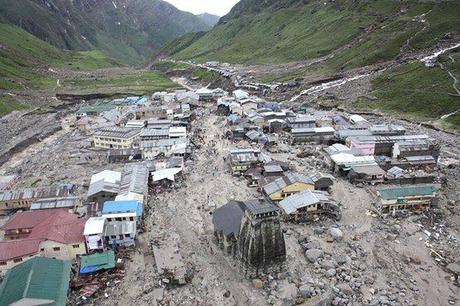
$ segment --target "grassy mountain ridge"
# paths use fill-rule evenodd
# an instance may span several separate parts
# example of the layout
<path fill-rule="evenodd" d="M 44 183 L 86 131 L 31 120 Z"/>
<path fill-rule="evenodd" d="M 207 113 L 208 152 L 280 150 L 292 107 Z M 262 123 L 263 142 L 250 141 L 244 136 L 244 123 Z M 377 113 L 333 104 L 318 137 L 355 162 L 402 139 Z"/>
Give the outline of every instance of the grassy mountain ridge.
<path fill-rule="evenodd" d="M 432 44 L 447 32 L 460 33 L 460 20 L 456 17 L 460 11 L 460 3 L 454 0 L 448 1 L 400 1 L 394 0 L 362 1 L 344 0 L 330 1 L 308 0 L 303 1 L 295 0 L 243 0 L 237 4 L 227 16 L 222 17 L 218 25 L 201 38 L 176 53 L 174 57 L 181 59 L 193 59 L 203 61 L 211 59 L 235 63 L 251 63 L 266 64 L 281 63 L 311 59 L 328 55 L 338 49 L 351 45 L 345 53 L 330 63 L 337 70 L 351 61 L 357 62 L 348 66 L 358 66 L 370 64 L 396 57 L 408 38 L 424 27 L 423 22 L 411 20 L 416 16 L 426 12 L 431 26 L 410 42 L 416 48 L 422 48 Z M 360 62 L 356 53 L 367 58 Z"/>
<path fill-rule="evenodd" d="M 12 89 L 17 90 L 28 88 L 39 88 L 56 85 L 56 79 L 50 76 L 46 73 L 47 69 L 54 67 L 58 68 L 60 67 L 78 70 L 87 70 L 119 66 L 118 62 L 106 56 L 98 51 L 63 51 L 58 49 L 17 27 L 5 24 L 0 24 L 0 89 L 8 90 Z"/>
<path fill-rule="evenodd" d="M 459 96 L 453 86 L 453 80 L 449 73 L 460 80 L 460 73 L 457 60 L 458 52 L 452 55 L 453 60 L 443 60 L 440 67 L 428 68 L 418 61 L 419 57 L 443 46 L 453 45 L 460 41 L 460 1 L 452 0 L 334 0 L 242 0 L 210 31 L 201 37 L 180 38 L 169 44 L 170 53 L 172 58 L 202 62 L 212 60 L 242 64 L 256 64 L 282 67 L 287 63 L 292 63 L 292 69 L 279 69 L 273 72 L 266 68 L 258 77 L 262 82 L 285 81 L 297 79 L 310 81 L 324 79 L 360 70 L 372 71 L 376 67 L 389 66 L 384 73 L 372 79 L 369 94 L 377 97 L 377 101 L 358 100 L 353 103 L 355 108 L 377 109 L 422 121 L 432 121 L 438 124 L 456 128 L 460 127 Z"/>
<path fill-rule="evenodd" d="M 61 49 L 78 50 L 99 49 L 109 56 L 131 64 L 141 63 L 156 50 L 160 48 L 166 41 L 192 31 L 201 31 L 211 28 L 198 17 L 190 13 L 183 12 L 166 2 L 158 0 L 22 0 L 0 0 L 0 22 L 12 24 L 20 27 L 41 39 Z"/>

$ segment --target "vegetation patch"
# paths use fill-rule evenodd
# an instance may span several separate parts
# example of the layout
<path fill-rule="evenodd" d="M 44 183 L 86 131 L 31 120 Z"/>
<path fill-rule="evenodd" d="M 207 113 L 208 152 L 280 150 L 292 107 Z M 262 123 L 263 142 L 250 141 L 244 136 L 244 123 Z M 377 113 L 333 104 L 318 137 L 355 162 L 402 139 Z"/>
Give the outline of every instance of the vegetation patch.
<path fill-rule="evenodd" d="M 21 103 L 16 100 L 13 96 L 7 95 L 0 95 L 0 116 L 3 116 L 13 111 L 19 110 L 23 110 L 28 108 L 28 106 Z"/>
<path fill-rule="evenodd" d="M 427 68 L 423 63 L 413 62 L 386 71 L 372 82 L 373 90 L 372 94 L 379 99 L 375 101 L 371 101 L 364 99 L 360 99 L 353 104 L 355 108 L 380 110 L 415 118 L 422 120 L 437 120 L 447 114 L 453 113 L 460 108 L 460 98 L 455 91 L 453 87 L 453 80 L 442 67 Z M 458 61 L 452 61 L 447 57 L 441 59 L 444 65 L 449 65 L 451 71 L 455 71 L 457 78 L 459 77 L 460 65 Z M 445 119 L 449 124 L 456 127 L 460 127 L 458 114 Z M 452 56 L 459 57 L 458 52 Z"/>
<path fill-rule="evenodd" d="M 50 70 L 54 68 L 64 68 L 74 70 L 89 70 L 119 66 L 121 65 L 114 60 L 107 57 L 98 51 L 82 51 L 80 52 L 60 50 L 39 39 L 17 27 L 4 24 L 0 24 L 0 89 L 11 90 L 19 90 L 27 88 L 35 89 L 52 88 L 56 86 L 57 82 L 56 78 Z"/>
<path fill-rule="evenodd" d="M 106 93 L 124 93 L 140 95 L 151 93 L 158 91 L 164 91 L 180 87 L 164 76 L 162 73 L 149 71 L 138 71 L 133 73 L 104 77 L 105 78 L 81 78 L 63 81 L 61 91 L 66 93 L 79 94 Z"/>

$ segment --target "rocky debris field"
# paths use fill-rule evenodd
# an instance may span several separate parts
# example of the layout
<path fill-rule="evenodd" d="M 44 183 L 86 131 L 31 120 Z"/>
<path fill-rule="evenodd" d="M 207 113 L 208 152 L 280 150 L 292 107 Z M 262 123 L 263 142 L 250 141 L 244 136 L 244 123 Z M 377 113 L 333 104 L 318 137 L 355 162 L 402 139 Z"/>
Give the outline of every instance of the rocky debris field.
<path fill-rule="evenodd" d="M 248 199 L 261 196 L 256 190 L 248 187 L 244 179 L 231 176 L 223 159 L 235 145 L 223 137 L 225 129 L 223 119 L 215 115 L 215 107 L 209 104 L 198 115 L 191 132 L 193 139 L 199 146 L 192 156 L 192 164 L 186 167 L 185 176 L 169 188 L 152 191 L 145 215 L 146 231 L 140 235 L 136 249 L 132 250 L 125 264 L 124 278 L 120 282 L 112 283 L 90 300 L 74 302 L 80 304 L 109 305 L 268 305 L 457 305 L 460 301 L 458 255 L 460 250 L 459 171 L 459 145 L 457 136 L 388 118 L 388 122 L 399 122 L 412 131 L 427 133 L 443 142 L 441 171 L 447 179 L 438 208 L 429 213 L 409 215 L 383 219 L 373 211 L 372 186 L 355 186 L 342 179 L 337 179 L 332 189 L 332 195 L 344 207 L 341 222 L 320 217 L 309 223 L 301 224 L 283 222 L 287 249 L 287 259 L 283 272 L 252 279 L 245 279 L 236 261 L 224 255 L 214 242 L 212 219 L 212 210 L 232 199 Z M 7 117 L 2 119 L 0 126 L 4 143 L 8 143 L 13 139 L 42 131 L 40 124 L 58 127 L 57 131 L 8 157 L 8 162 L 0 166 L 0 174 L 20 173 L 22 186 L 43 185 L 61 182 L 71 182 L 82 186 L 80 192 L 83 196 L 91 174 L 105 169 L 118 170 L 123 165 L 107 164 L 104 151 L 94 150 L 90 144 L 90 138 L 79 133 L 73 125 L 75 120 L 72 115 L 45 114 L 29 122 L 22 123 Z M 270 155 L 277 160 L 289 163 L 296 171 L 305 172 L 316 170 L 326 171 L 320 146 L 292 147 L 280 137 L 280 144 Z M 179 286 L 172 283 L 169 276 L 157 271 L 152 245 L 173 240 L 184 262 L 187 284 Z M 297 157 L 301 150 L 309 152 L 305 157 Z M 382 118 L 368 117 L 377 122 Z"/>

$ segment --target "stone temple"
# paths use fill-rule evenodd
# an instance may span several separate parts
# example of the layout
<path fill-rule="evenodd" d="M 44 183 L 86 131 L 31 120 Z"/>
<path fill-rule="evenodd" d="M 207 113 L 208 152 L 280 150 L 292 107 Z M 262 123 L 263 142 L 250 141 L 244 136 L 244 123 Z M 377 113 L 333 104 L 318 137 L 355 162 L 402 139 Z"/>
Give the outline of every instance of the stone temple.
<path fill-rule="evenodd" d="M 213 221 L 216 239 L 219 246 L 225 253 L 238 259 L 241 263 L 244 273 L 248 276 L 280 271 L 286 259 L 286 250 L 284 238 L 279 219 L 279 209 L 274 205 L 265 200 L 259 199 L 247 201 L 231 201 L 216 210 L 213 215 Z"/>

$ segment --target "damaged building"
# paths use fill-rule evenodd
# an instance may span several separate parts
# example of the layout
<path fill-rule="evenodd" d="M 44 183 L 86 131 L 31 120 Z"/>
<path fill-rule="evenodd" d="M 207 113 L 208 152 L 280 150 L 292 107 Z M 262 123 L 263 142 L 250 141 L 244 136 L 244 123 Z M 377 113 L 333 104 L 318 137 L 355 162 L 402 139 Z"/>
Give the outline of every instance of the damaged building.
<path fill-rule="evenodd" d="M 378 198 L 377 207 L 382 213 L 390 213 L 402 210 L 425 210 L 437 203 L 437 198 L 438 188 L 433 185 L 427 185 L 425 186 L 410 186 L 390 188 L 381 189 L 377 191 Z"/>
<path fill-rule="evenodd" d="M 302 192 L 291 196 L 283 200 L 278 204 L 282 211 L 284 212 L 286 220 L 299 222 L 312 220 L 315 215 L 324 214 L 331 217 L 336 220 L 341 220 L 341 211 L 337 202 L 330 196 L 328 192 L 322 191 L 314 191 L 306 190 Z"/>
<path fill-rule="evenodd" d="M 215 237 L 219 246 L 227 254 L 239 259 L 246 275 L 257 275 L 262 272 L 279 271 L 286 259 L 286 250 L 284 238 L 279 218 L 279 209 L 274 205 L 265 200 L 258 199 L 247 201 L 231 201 L 215 210 L 213 218 Z"/>

